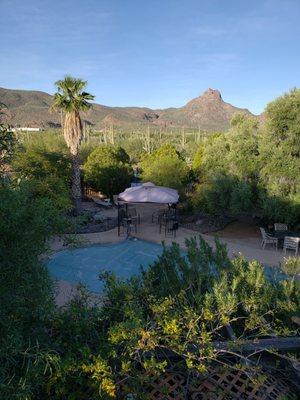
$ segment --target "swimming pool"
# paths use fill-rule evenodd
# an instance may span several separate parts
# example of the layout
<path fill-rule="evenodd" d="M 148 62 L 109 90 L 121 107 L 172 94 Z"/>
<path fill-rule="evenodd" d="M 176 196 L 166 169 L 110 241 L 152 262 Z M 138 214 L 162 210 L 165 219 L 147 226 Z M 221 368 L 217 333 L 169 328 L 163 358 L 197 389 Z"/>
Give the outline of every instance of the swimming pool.
<path fill-rule="evenodd" d="M 104 271 L 109 271 L 115 273 L 118 277 L 126 279 L 138 274 L 142 265 L 145 268 L 154 262 L 161 253 L 163 249 L 162 245 L 142 240 L 127 240 L 117 243 L 96 245 L 75 249 L 68 249 L 55 253 L 52 258 L 48 261 L 47 266 L 50 273 L 55 279 L 67 281 L 72 284 L 80 282 L 84 284 L 91 292 L 101 293 L 105 284 L 99 280 L 99 274 Z M 265 277 L 269 280 L 282 280 L 288 277 L 275 267 L 264 266 Z"/>
<path fill-rule="evenodd" d="M 162 245 L 140 240 L 128 240 L 113 244 L 104 244 L 75 249 L 69 249 L 58 252 L 48 261 L 47 266 L 50 273 L 54 278 L 75 284 L 79 282 L 83 283 L 91 292 L 101 293 L 104 285 L 99 279 L 100 272 L 105 271 L 110 271 L 122 278 L 128 278 L 140 272 L 140 266 L 146 267 L 153 263 L 162 252 Z"/>

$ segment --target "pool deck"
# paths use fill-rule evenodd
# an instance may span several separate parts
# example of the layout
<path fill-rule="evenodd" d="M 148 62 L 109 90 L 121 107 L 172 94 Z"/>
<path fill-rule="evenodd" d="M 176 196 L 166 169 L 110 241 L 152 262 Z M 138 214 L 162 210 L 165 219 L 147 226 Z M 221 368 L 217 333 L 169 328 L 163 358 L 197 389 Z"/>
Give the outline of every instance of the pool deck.
<path fill-rule="evenodd" d="M 220 241 L 226 244 L 229 256 L 232 258 L 241 252 L 247 260 L 257 260 L 261 263 L 270 266 L 279 266 L 284 257 L 282 249 L 276 251 L 272 246 L 262 249 L 260 245 L 260 238 L 254 237 L 229 238 L 219 237 Z M 179 228 L 175 238 L 171 237 L 165 237 L 163 230 L 160 235 L 158 225 L 147 222 L 142 222 L 138 227 L 138 233 L 133 235 L 139 239 L 160 243 L 163 241 L 167 244 L 174 242 L 178 243 L 182 249 L 185 249 L 185 240 L 192 237 L 199 236 L 199 233 L 188 229 Z M 95 244 L 116 243 L 127 239 L 125 235 L 118 236 L 117 228 L 108 231 L 96 233 L 82 234 L 77 235 L 77 239 L 81 242 L 83 246 Z M 64 281 L 57 281 L 56 302 L 60 307 L 65 304 L 76 295 L 76 288 L 69 283 Z M 59 238 L 53 238 L 49 244 L 52 253 L 66 248 L 63 244 L 63 240 Z M 201 237 L 214 248 L 214 234 L 201 234 Z"/>

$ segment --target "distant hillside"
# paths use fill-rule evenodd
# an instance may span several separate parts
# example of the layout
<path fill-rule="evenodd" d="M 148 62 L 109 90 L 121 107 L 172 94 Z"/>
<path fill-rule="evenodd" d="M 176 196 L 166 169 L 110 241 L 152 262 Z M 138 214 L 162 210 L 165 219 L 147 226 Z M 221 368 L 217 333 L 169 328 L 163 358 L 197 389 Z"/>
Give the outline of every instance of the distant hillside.
<path fill-rule="evenodd" d="M 223 101 L 220 91 L 209 89 L 200 96 L 188 102 L 185 106 L 178 108 L 172 108 L 160 110 L 153 110 L 148 108 L 136 107 L 110 107 L 98 104 L 94 104 L 93 106 L 87 113 L 83 114 L 83 118 L 87 124 L 93 125 L 97 129 L 101 129 L 112 125 L 126 129 L 145 126 L 149 124 L 164 127 L 184 127 L 197 128 L 208 131 L 223 130 L 228 130 L 231 116 L 238 111 L 252 115 L 249 110 L 237 108 Z M 7 117 L 7 122 L 14 126 L 39 127 L 59 127 L 61 123 L 61 117 L 59 113 L 53 113 L 49 111 L 53 98 L 54 97 L 44 92 L 36 91 L 15 90 L 0 88 L 0 102 L 4 103 L 8 108 Z"/>

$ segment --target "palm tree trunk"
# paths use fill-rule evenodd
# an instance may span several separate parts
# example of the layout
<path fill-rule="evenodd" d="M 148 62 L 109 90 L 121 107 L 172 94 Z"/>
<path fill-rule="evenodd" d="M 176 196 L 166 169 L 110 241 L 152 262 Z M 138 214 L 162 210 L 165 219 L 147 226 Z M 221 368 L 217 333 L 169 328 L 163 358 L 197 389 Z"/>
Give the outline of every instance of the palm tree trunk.
<path fill-rule="evenodd" d="M 80 159 L 78 154 L 73 155 L 72 153 L 71 155 L 72 167 L 72 184 L 71 189 L 73 202 L 74 204 L 74 209 L 77 216 L 80 213 L 81 209 L 82 194 L 81 187 L 81 182 L 80 163 Z"/>
<path fill-rule="evenodd" d="M 78 112 L 71 112 L 66 114 L 64 128 L 64 136 L 67 144 L 70 150 L 71 155 L 72 167 L 72 184 L 71 188 L 75 214 L 79 214 L 81 210 L 81 196 L 82 198 L 81 185 L 80 160 L 79 155 L 79 147 L 82 136 L 82 126 L 80 116 Z"/>

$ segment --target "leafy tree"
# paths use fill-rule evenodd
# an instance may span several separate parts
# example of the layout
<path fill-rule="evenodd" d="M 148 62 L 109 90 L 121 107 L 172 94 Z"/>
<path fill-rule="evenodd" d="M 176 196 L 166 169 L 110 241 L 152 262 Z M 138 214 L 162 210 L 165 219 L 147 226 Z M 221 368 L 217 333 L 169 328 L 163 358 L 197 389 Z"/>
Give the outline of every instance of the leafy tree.
<path fill-rule="evenodd" d="M 295 89 L 290 92 L 275 100 L 268 105 L 266 109 L 266 129 L 261 144 L 261 155 L 262 161 L 261 180 L 267 187 L 271 194 L 282 196 L 292 196 L 300 192 L 300 178 L 299 174 L 300 166 L 300 130 L 299 126 L 300 116 L 300 89 Z"/>
<path fill-rule="evenodd" d="M 201 168 L 203 160 L 204 149 L 204 145 L 202 143 L 198 148 L 194 156 L 193 162 L 192 167 L 193 165 L 193 170 L 198 174 L 202 173 L 201 172 Z"/>
<path fill-rule="evenodd" d="M 9 127 L 9 126 L 3 123 L 2 122 L 1 116 L 6 114 L 3 110 L 5 110 L 6 106 L 2 103 L 0 103 L 0 174 L 2 174 L 5 169 L 5 166 L 10 159 L 13 153 L 14 147 L 15 149 L 16 139 L 14 134 Z"/>
<path fill-rule="evenodd" d="M 248 181 L 257 181 L 259 166 L 258 131 L 258 122 L 256 118 L 247 116 L 243 114 L 237 113 L 232 119 L 231 123 L 232 127 L 227 137 L 229 149 L 228 160 L 227 158 L 228 168 L 227 172 L 232 174 L 240 179 Z"/>
<path fill-rule="evenodd" d="M 16 152 L 12 162 L 14 176 L 23 181 L 28 181 L 28 188 L 30 188 L 32 196 L 39 197 L 46 197 L 52 200 L 60 210 L 69 211 L 72 207 L 70 194 L 71 172 L 71 164 L 70 159 L 66 154 L 49 151 L 38 146 L 30 146 Z"/>
<path fill-rule="evenodd" d="M 217 134 L 219 135 L 214 135 L 206 140 L 204 143 L 204 148 L 202 160 L 202 168 L 204 175 L 204 179 L 208 179 L 216 173 L 219 172 L 226 172 L 228 163 L 227 160 L 230 149 L 227 138 L 225 134 Z"/>
<path fill-rule="evenodd" d="M 67 75 L 64 80 L 60 80 L 56 82 L 57 92 L 54 97 L 52 109 L 57 110 L 62 110 L 65 114 L 65 118 L 63 128 L 64 137 L 71 154 L 72 166 L 72 195 L 76 212 L 80 212 L 81 194 L 81 183 L 80 170 L 79 147 L 82 137 L 82 124 L 80 114 L 81 111 L 85 111 L 89 109 L 91 105 L 89 101 L 94 99 L 94 96 L 84 91 L 87 84 L 87 82 L 81 79 L 77 79 Z"/>
<path fill-rule="evenodd" d="M 132 169 L 129 163 L 129 156 L 122 147 L 102 146 L 94 149 L 88 157 L 86 162 L 84 165 L 84 179 L 94 189 L 113 199 L 113 195 L 117 194 L 123 191 L 130 183 L 132 175 Z"/>
<path fill-rule="evenodd" d="M 288 141 L 292 147 L 294 156 L 299 155 L 300 149 L 299 150 L 300 132 L 300 89 L 295 88 L 289 92 L 269 103 L 266 108 L 267 125 L 269 134 L 273 139 L 276 146 L 280 145 L 281 141 Z"/>
<path fill-rule="evenodd" d="M 143 181 L 151 181 L 158 185 L 165 186 L 180 190 L 183 190 L 184 184 L 188 175 L 189 170 L 187 165 L 175 147 L 169 144 L 165 144 L 153 153 L 144 159 L 141 164 Z"/>
<path fill-rule="evenodd" d="M 297 123 L 299 112 L 299 91 L 295 90 L 269 104 L 266 111 L 266 127 L 259 127 L 257 119 L 243 114 L 237 114 L 232 118 L 230 131 L 226 134 L 215 136 L 205 141 L 201 158 L 201 180 L 194 195 L 193 204 L 209 212 L 231 212 L 248 211 L 255 208 L 260 208 L 264 216 L 270 221 L 287 221 L 295 223 L 300 220 L 300 180 L 298 171 L 300 170 L 299 143 L 299 131 Z"/>
<path fill-rule="evenodd" d="M 49 151 L 46 149 L 35 146 L 34 146 L 21 149 L 16 153 L 12 163 L 14 171 L 18 174 L 18 177 L 29 179 L 46 179 L 51 176 L 62 180 L 67 185 L 69 185 L 71 180 L 71 165 L 70 158 L 66 155 L 59 152 Z"/>
<path fill-rule="evenodd" d="M 272 220 L 289 220 L 294 224 L 300 221 L 300 130 L 299 126 L 300 116 L 300 89 L 294 89 L 275 100 L 268 105 L 266 109 L 266 125 L 260 143 L 261 164 L 260 179 L 260 183 L 264 188 L 268 197 L 273 198 L 272 203 L 277 202 L 277 206 L 271 210 L 263 201 L 263 209 L 268 215 L 273 212 Z M 278 210 L 277 218 L 274 209 Z"/>
<path fill-rule="evenodd" d="M 13 151 L 15 147 L 16 141 L 14 133 L 11 131 L 9 127 L 3 124 L 0 124 L 0 173 L 4 172 L 5 167 L 10 159 L 13 153 Z"/>
<path fill-rule="evenodd" d="M 19 141 L 21 149 L 25 150 L 33 148 L 43 150 L 47 152 L 60 153 L 69 156 L 70 153 L 64 138 L 60 129 L 47 129 L 38 133 L 34 132 L 28 132 L 24 133 L 20 132 L 18 134 L 20 141 Z"/>
<path fill-rule="evenodd" d="M 235 214 L 251 210 L 253 208 L 254 200 L 254 195 L 253 190 L 250 184 L 244 181 L 241 181 L 234 176 L 222 173 L 218 173 L 207 183 L 201 183 L 196 186 L 196 190 L 193 197 L 193 204 L 196 209 L 200 209 L 203 211 L 214 214 L 229 212 Z"/>
<path fill-rule="evenodd" d="M 122 140 L 121 145 L 126 151 L 130 157 L 132 163 L 137 163 L 141 161 L 146 155 L 145 151 L 143 148 L 144 141 L 139 137 L 136 138 L 127 138 L 126 140 Z"/>

